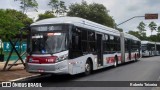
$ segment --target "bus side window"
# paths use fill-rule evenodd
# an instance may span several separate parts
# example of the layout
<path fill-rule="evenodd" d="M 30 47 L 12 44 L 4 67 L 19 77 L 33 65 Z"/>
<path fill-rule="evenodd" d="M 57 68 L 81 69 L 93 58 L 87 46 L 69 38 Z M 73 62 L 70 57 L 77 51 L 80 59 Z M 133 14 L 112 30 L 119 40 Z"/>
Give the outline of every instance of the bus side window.
<path fill-rule="evenodd" d="M 87 53 L 88 51 L 88 43 L 87 32 L 88 34 L 87 30 L 83 29 L 81 30 L 82 32 L 81 36 L 82 42 L 82 51 L 83 53 Z"/>
<path fill-rule="evenodd" d="M 104 35 L 103 38 L 103 46 L 104 52 L 105 52 L 109 51 L 109 47 L 110 49 L 109 44 L 109 36 L 108 35 Z"/>
<path fill-rule="evenodd" d="M 88 51 L 91 52 L 95 52 L 96 51 L 96 47 L 95 36 L 95 32 L 91 31 L 88 31 Z"/>
<path fill-rule="evenodd" d="M 81 31 L 77 28 L 76 27 L 73 31 L 72 36 L 72 46 L 73 50 L 77 50 L 75 51 L 79 50 L 77 51 L 81 50 Z"/>
<path fill-rule="evenodd" d="M 81 30 L 78 28 L 76 27 L 72 29 L 72 47 L 71 56 L 70 56 L 72 59 L 78 57 L 82 55 L 81 44 Z"/>

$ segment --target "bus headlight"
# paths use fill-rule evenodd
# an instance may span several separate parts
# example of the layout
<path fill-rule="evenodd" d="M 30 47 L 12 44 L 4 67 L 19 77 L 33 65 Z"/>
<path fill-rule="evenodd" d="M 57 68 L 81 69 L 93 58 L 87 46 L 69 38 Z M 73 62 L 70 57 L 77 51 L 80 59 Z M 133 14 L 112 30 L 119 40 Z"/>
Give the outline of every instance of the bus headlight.
<path fill-rule="evenodd" d="M 56 60 L 56 62 L 62 61 L 68 58 L 68 54 L 64 54 L 66 55 L 59 56 Z"/>

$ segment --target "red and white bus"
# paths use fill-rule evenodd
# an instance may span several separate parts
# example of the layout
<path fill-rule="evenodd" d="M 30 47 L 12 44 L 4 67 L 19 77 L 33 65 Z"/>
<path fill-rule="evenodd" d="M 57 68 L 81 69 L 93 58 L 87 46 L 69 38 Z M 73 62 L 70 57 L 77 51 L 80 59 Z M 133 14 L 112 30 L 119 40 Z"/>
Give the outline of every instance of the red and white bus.
<path fill-rule="evenodd" d="M 76 17 L 60 17 L 58 18 L 52 18 L 43 20 L 33 23 L 30 27 L 31 29 L 29 33 L 27 50 L 28 54 L 26 62 L 26 68 L 28 72 L 33 73 L 38 73 L 45 74 L 43 73 L 64 74 L 70 74 L 72 75 L 80 73 L 90 74 L 92 70 L 95 70 L 107 67 L 112 66 L 114 65 L 115 67 L 119 64 L 126 63 L 124 62 L 134 61 L 138 60 L 141 56 L 140 49 L 141 44 L 139 39 L 131 35 L 124 33 L 120 32 L 117 30 L 101 25 L 88 20 Z"/>

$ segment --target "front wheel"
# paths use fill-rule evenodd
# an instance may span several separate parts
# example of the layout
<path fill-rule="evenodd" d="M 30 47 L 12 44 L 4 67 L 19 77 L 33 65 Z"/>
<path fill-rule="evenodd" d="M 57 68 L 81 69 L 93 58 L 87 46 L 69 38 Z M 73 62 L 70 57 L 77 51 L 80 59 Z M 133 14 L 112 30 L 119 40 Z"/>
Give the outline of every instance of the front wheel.
<path fill-rule="evenodd" d="M 89 61 L 87 61 L 85 65 L 85 73 L 83 74 L 88 75 L 91 73 L 91 62 Z"/>

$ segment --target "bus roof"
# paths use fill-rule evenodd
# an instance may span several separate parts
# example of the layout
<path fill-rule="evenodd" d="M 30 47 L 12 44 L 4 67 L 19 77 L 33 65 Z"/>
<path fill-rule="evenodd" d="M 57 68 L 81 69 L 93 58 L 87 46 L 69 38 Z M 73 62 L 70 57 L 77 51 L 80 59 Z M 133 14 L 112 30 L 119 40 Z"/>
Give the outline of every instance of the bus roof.
<path fill-rule="evenodd" d="M 141 41 L 141 44 L 155 44 L 155 42 L 147 41 Z"/>
<path fill-rule="evenodd" d="M 156 42 L 156 45 L 160 45 L 160 42 Z"/>
<path fill-rule="evenodd" d="M 119 31 L 112 28 L 107 27 L 97 23 L 81 18 L 77 17 L 59 17 L 57 18 L 51 18 L 38 21 L 32 24 L 31 25 L 31 26 L 40 25 L 44 25 L 59 24 L 73 24 L 73 25 L 89 29 L 94 30 L 100 32 L 108 33 L 113 35 L 120 36 L 120 32 Z"/>
<path fill-rule="evenodd" d="M 113 35 L 120 36 L 120 32 L 117 30 L 103 25 L 87 20 L 82 18 L 76 17 L 59 17 L 57 18 L 51 18 L 38 21 L 32 24 L 31 25 L 31 26 L 44 25 L 60 24 L 72 24 L 76 26 L 89 29 L 94 30 L 98 32 L 106 33 L 109 34 Z M 125 38 L 130 38 L 135 40 L 139 40 L 138 38 L 132 35 L 125 33 L 124 34 Z"/>
<path fill-rule="evenodd" d="M 124 32 L 124 37 L 127 38 L 129 38 L 135 40 L 140 41 L 140 39 L 132 35 L 125 33 Z"/>

